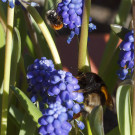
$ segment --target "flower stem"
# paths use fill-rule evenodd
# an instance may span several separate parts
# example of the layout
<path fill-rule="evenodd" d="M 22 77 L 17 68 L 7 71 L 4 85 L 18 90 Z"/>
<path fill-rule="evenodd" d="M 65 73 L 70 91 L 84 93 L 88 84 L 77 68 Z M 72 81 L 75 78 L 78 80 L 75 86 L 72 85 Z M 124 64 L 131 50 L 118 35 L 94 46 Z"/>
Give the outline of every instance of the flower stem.
<path fill-rule="evenodd" d="M 87 118 L 86 122 L 88 135 L 92 135 L 91 129 L 90 126 L 89 120 Z"/>
<path fill-rule="evenodd" d="M 133 98 L 132 111 L 132 135 L 135 135 L 135 76 L 134 74 L 133 77 L 134 81 L 133 94 Z M 134 33 L 134 40 L 135 38 L 135 0 L 133 0 L 133 19 Z M 135 62 L 135 54 L 134 56 L 134 64 Z M 134 69 L 134 73 L 135 75 L 135 67 Z M 135 46 L 135 41 L 134 43 L 134 48 Z M 134 50 L 134 55 L 135 53 L 135 48 Z"/>
<path fill-rule="evenodd" d="M 78 70 L 82 72 L 82 71 L 85 72 L 86 70 L 86 65 L 87 49 L 88 34 L 88 30 L 89 18 L 90 12 L 91 0 L 86 0 L 84 1 L 83 14 L 82 22 L 81 31 L 80 39 L 79 50 L 78 65 Z"/>
<path fill-rule="evenodd" d="M 13 30 L 14 14 L 14 8 L 10 8 L 9 4 L 7 10 L 7 22 L 6 35 L 6 39 L 5 54 L 5 58 L 4 73 L 4 78 L 3 89 L 2 104 L 2 111 L 1 124 L 0 128 L 1 126 L 1 135 L 6 135 L 7 133 L 7 121 L 8 107 L 8 103 L 9 91 L 10 75 L 11 59 L 12 42 L 13 40 Z"/>
<path fill-rule="evenodd" d="M 19 1 L 29 12 L 36 22 L 40 29 L 43 34 L 43 35 L 45 38 L 47 42 L 49 48 L 51 52 L 54 62 L 56 66 L 56 68 L 57 68 L 61 69 L 62 67 L 60 57 L 59 55 L 56 47 L 52 37 L 46 25 L 41 17 L 35 8 L 28 5 L 27 5 L 20 0 Z"/>

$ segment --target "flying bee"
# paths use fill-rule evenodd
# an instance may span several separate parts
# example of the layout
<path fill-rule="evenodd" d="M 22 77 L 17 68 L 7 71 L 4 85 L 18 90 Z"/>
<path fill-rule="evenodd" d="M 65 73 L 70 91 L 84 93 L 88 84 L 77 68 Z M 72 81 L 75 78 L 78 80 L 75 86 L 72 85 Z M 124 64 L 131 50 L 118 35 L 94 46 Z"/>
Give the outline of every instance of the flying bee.
<path fill-rule="evenodd" d="M 55 30 L 59 30 L 63 28 L 63 20 L 61 16 L 55 11 L 57 10 L 49 10 L 49 12 L 48 10 L 46 14 L 46 18 L 48 25 L 49 25 Z"/>
<path fill-rule="evenodd" d="M 84 110 L 83 110 L 77 114 L 74 115 L 74 119 L 78 118 L 82 115 L 84 115 L 86 117 L 93 109 L 95 107 L 99 105 L 105 105 L 111 110 L 113 110 L 114 106 L 113 101 L 107 90 L 107 88 L 104 82 L 101 77 L 96 74 L 91 72 L 86 72 L 88 73 L 83 73 L 78 76 L 77 77 L 80 87 L 80 90 L 79 90 L 75 92 L 83 93 L 84 97 Z"/>

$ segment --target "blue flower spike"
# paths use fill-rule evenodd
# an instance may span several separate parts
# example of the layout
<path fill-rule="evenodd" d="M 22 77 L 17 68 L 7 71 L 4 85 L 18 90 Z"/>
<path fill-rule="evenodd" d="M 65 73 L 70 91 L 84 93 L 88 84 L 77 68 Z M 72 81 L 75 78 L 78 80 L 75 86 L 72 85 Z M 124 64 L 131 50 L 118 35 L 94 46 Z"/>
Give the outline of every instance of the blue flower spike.
<path fill-rule="evenodd" d="M 134 34 L 133 36 L 134 32 L 132 29 L 131 31 L 126 34 L 124 40 L 125 41 L 122 41 L 119 47 L 120 49 L 119 60 L 118 65 L 119 63 L 120 68 L 117 72 L 117 74 L 119 78 L 119 79 L 124 80 L 132 77 L 133 73 L 132 70 L 133 72 L 134 66 Z"/>
<path fill-rule="evenodd" d="M 83 6 L 84 0 L 62 0 L 62 2 L 58 4 L 57 10 L 58 14 L 62 16 L 63 20 L 64 27 L 66 28 L 68 27 L 71 31 L 71 32 L 67 40 L 67 42 L 69 45 L 75 35 L 79 35 L 80 33 L 81 26 L 82 24 L 82 20 Z M 90 17 L 89 22 L 90 22 L 89 25 L 89 29 L 90 33 L 91 31 L 96 29 L 96 27 L 92 22 L 91 24 L 92 19 Z"/>
<path fill-rule="evenodd" d="M 43 57 L 40 59 L 36 59 L 32 65 L 28 66 L 27 70 L 27 74 L 28 88 L 28 92 L 32 93 L 31 94 L 31 101 L 34 102 L 36 101 L 39 95 L 45 93 L 45 92 L 49 86 L 49 84 L 48 80 L 50 76 L 50 75 L 55 69 L 54 70 L 54 65 L 52 61 L 47 59 L 45 58 L 47 57 Z"/>
<path fill-rule="evenodd" d="M 43 115 L 38 121 L 40 125 L 39 132 L 42 135 L 68 135 L 72 128 L 71 124 L 68 122 L 73 119 L 73 115 L 79 113 L 82 109 L 81 105 L 83 101 L 84 98 L 82 93 L 80 93 L 74 92 L 80 89 L 80 86 L 78 85 L 78 81 L 72 74 L 72 73 L 61 70 L 56 70 L 52 61 L 47 59 L 46 57 L 42 57 L 41 59 L 36 59 L 33 64 L 29 65 L 27 71 L 28 71 L 27 75 L 28 87 L 28 92 L 30 92 L 30 98 L 32 102 L 35 102 L 40 99 L 39 106 L 40 109 Z M 48 108 L 45 108 L 46 104 L 48 105 Z M 79 124 L 78 127 L 80 126 Z"/>

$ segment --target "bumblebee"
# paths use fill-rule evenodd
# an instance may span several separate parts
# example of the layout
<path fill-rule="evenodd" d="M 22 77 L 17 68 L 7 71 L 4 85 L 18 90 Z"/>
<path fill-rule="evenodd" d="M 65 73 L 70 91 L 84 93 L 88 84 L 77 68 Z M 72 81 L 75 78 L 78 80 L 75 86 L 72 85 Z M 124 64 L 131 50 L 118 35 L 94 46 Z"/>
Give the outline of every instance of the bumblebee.
<path fill-rule="evenodd" d="M 50 25 L 50 27 L 51 27 L 55 30 L 59 30 L 63 28 L 63 20 L 61 16 L 55 11 L 57 10 L 51 10 L 47 11 L 46 15 L 45 19 L 46 18 L 48 25 Z"/>
<path fill-rule="evenodd" d="M 76 77 L 78 80 L 78 82 L 80 86 L 80 90 L 79 90 L 75 92 L 83 93 L 84 97 L 84 110 L 74 116 L 74 120 L 75 119 L 81 116 L 82 115 L 83 115 L 87 116 L 93 109 L 95 107 L 99 105 L 106 105 L 110 110 L 114 110 L 113 109 L 114 106 L 113 101 L 107 90 L 107 88 L 104 82 L 101 77 L 96 74 L 91 72 L 86 72 L 88 73 L 83 73 Z"/>

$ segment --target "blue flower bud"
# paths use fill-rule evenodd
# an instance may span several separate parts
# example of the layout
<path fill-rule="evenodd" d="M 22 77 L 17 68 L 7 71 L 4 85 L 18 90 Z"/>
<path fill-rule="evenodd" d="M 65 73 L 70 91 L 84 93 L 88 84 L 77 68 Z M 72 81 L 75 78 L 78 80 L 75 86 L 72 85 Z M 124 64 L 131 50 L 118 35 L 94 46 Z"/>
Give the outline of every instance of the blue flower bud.
<path fill-rule="evenodd" d="M 68 112 L 68 119 L 71 120 L 73 119 L 73 114 L 75 113 L 71 110 L 69 111 Z"/>
<path fill-rule="evenodd" d="M 70 9 L 68 12 L 69 15 L 75 14 L 75 9 Z"/>
<path fill-rule="evenodd" d="M 47 134 L 48 133 L 52 133 L 54 130 L 54 128 L 52 124 L 48 124 L 46 127 Z"/>
<path fill-rule="evenodd" d="M 38 123 L 41 125 L 47 125 L 48 124 L 46 120 L 44 119 L 47 117 L 42 116 L 44 117 L 39 118 Z"/>
<path fill-rule="evenodd" d="M 66 84 L 62 82 L 61 82 L 58 87 L 59 87 L 60 90 L 65 90 L 66 88 Z"/>
<path fill-rule="evenodd" d="M 74 104 L 72 100 L 70 100 L 65 103 L 65 104 L 68 109 L 71 109 L 72 108 Z"/>
<path fill-rule="evenodd" d="M 121 69 L 117 71 L 117 74 L 121 80 L 124 80 L 125 79 L 127 74 L 128 74 L 128 70 L 126 69 Z"/>
<path fill-rule="evenodd" d="M 55 95 L 58 95 L 60 93 L 60 89 L 58 88 L 56 87 L 58 86 L 54 86 L 52 89 L 52 93 Z"/>
<path fill-rule="evenodd" d="M 45 126 L 40 126 L 39 131 L 40 134 L 42 135 L 46 135 L 47 134 L 47 130 L 46 132 Z"/>
<path fill-rule="evenodd" d="M 131 49 L 131 44 L 133 43 L 129 42 L 124 42 L 122 47 L 120 48 L 123 49 L 125 51 L 130 51 Z"/>
<path fill-rule="evenodd" d="M 46 118 L 46 122 L 50 123 L 50 124 L 54 121 L 54 117 L 52 116 L 47 116 Z"/>
<path fill-rule="evenodd" d="M 63 91 L 61 94 L 61 99 L 65 102 L 69 101 L 70 97 L 69 93 L 67 91 Z"/>
<path fill-rule="evenodd" d="M 77 122 L 78 127 L 82 130 L 86 127 L 85 126 L 83 122 L 81 121 L 76 120 Z"/>
<path fill-rule="evenodd" d="M 75 4 L 70 3 L 68 6 L 69 8 L 74 9 L 75 8 Z"/>
<path fill-rule="evenodd" d="M 127 61 L 128 60 L 122 59 L 124 60 L 119 61 L 119 65 L 122 67 L 124 67 L 126 65 Z"/>
<path fill-rule="evenodd" d="M 76 100 L 78 96 L 78 93 L 76 92 L 72 92 L 71 94 L 70 92 L 70 96 L 72 100 Z"/>
<path fill-rule="evenodd" d="M 30 98 L 33 103 L 37 101 L 37 95 L 31 95 Z"/>
<path fill-rule="evenodd" d="M 53 125 L 55 129 L 56 127 L 56 129 L 61 127 L 61 122 L 60 121 L 56 119 L 56 120 L 53 121 Z"/>
<path fill-rule="evenodd" d="M 81 108 L 80 108 L 79 104 L 75 103 L 77 104 L 74 104 L 73 108 L 73 112 L 76 114 L 80 112 Z"/>
<path fill-rule="evenodd" d="M 68 117 L 67 113 L 62 113 L 58 116 L 58 120 L 61 122 L 65 121 L 69 118 Z"/>
<path fill-rule="evenodd" d="M 72 128 L 71 124 L 68 122 L 64 121 L 62 124 L 62 129 L 67 130 L 69 132 Z"/>
<path fill-rule="evenodd" d="M 73 92 L 74 90 L 74 86 L 71 84 L 67 84 L 67 89 L 69 92 Z"/>
<path fill-rule="evenodd" d="M 129 69 L 132 69 L 134 66 L 134 61 L 132 60 L 133 61 L 129 61 L 127 65 Z"/>
<path fill-rule="evenodd" d="M 83 94 L 82 93 L 78 93 L 78 95 L 76 101 L 80 103 L 81 102 L 83 102 L 84 98 Z"/>
<path fill-rule="evenodd" d="M 54 131 L 56 135 L 62 135 L 62 129 L 60 128 L 56 128 L 58 129 L 54 129 L 56 130 Z"/>

